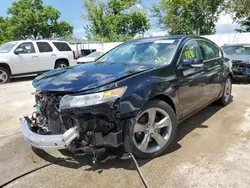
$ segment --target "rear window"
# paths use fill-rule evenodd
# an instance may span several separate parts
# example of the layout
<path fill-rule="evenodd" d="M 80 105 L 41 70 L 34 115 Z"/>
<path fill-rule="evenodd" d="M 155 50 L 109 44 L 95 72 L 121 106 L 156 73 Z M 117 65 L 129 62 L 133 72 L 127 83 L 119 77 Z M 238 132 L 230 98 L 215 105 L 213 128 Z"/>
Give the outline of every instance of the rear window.
<path fill-rule="evenodd" d="M 37 45 L 40 53 L 52 52 L 53 50 L 49 43 L 45 42 L 37 42 Z"/>
<path fill-rule="evenodd" d="M 68 44 L 63 42 L 53 42 L 53 43 L 58 50 L 61 51 L 72 51 Z"/>

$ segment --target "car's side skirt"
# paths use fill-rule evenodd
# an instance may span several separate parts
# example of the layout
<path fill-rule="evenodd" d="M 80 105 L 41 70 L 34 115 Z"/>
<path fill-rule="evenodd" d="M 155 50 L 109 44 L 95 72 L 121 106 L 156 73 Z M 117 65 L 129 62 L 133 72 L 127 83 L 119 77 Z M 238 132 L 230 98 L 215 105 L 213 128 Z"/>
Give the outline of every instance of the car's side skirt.
<path fill-rule="evenodd" d="M 190 117 L 202 110 L 204 108 L 208 106 L 217 100 L 220 99 L 220 96 L 216 98 L 211 101 L 198 109 L 197 110 L 182 118 L 178 121 L 178 125 L 179 124 Z"/>

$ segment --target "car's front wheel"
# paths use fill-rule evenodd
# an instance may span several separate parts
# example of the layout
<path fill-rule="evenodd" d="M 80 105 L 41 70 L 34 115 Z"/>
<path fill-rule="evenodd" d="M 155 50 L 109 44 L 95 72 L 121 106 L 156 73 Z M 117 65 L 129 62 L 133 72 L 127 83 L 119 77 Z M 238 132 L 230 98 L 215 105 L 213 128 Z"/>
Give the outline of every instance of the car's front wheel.
<path fill-rule="evenodd" d="M 229 104 L 231 102 L 232 96 L 231 94 L 232 90 L 232 80 L 230 76 L 229 75 L 226 79 L 226 81 L 224 86 L 223 95 L 220 99 L 220 103 L 225 106 Z"/>
<path fill-rule="evenodd" d="M 4 84 L 10 82 L 10 72 L 4 68 L 0 67 L 0 84 Z"/>
<path fill-rule="evenodd" d="M 163 101 L 158 100 L 154 100 L 149 102 L 138 116 L 137 116 L 132 139 L 133 139 L 133 153 L 136 157 L 141 158 L 150 158 L 158 156 L 164 152 L 173 140 L 176 134 L 177 126 L 177 122 L 175 113 L 170 105 L 169 105 Z"/>

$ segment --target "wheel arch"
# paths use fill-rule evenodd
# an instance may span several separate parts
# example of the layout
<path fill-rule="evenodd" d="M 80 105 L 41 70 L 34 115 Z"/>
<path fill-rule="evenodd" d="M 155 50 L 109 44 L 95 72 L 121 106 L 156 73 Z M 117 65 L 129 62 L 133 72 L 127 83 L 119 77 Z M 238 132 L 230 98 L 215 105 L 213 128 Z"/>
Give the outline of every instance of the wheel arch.
<path fill-rule="evenodd" d="M 10 66 L 6 63 L 1 63 L 0 61 L 0 67 L 2 67 L 9 71 L 12 76 L 12 72 Z"/>
<path fill-rule="evenodd" d="M 150 101 L 155 100 L 160 100 L 165 102 L 170 105 L 175 113 L 176 115 L 176 107 L 172 99 L 167 95 L 163 94 L 158 94 L 160 95 L 157 95 L 150 99 Z"/>
<path fill-rule="evenodd" d="M 69 60 L 66 58 L 60 58 L 56 60 L 55 63 L 54 68 L 56 68 L 57 63 L 61 62 L 59 61 L 64 61 L 67 65 L 68 67 L 69 65 Z"/>

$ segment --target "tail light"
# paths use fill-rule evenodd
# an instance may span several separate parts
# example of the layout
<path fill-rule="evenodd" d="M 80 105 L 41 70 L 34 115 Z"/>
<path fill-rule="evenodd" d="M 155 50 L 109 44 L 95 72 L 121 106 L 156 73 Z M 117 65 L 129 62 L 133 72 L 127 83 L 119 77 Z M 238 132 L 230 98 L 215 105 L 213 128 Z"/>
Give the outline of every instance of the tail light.
<path fill-rule="evenodd" d="M 76 59 L 76 56 L 75 51 L 71 51 L 73 52 L 73 58 Z"/>

